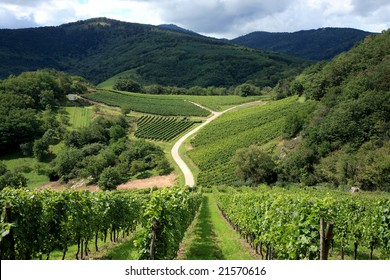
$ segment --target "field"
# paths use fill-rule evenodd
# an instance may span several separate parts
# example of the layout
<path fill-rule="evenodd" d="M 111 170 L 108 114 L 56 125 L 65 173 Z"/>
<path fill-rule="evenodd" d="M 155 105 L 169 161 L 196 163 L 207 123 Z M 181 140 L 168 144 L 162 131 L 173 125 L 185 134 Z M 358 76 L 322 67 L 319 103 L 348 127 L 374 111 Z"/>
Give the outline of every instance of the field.
<path fill-rule="evenodd" d="M 145 115 L 138 120 L 138 128 L 135 133 L 135 137 L 149 139 L 159 141 L 170 141 L 183 132 L 195 124 L 195 122 L 187 118 L 169 117 L 162 117 L 147 115 Z"/>
<path fill-rule="evenodd" d="M 246 108 L 226 113 L 201 130 L 191 142 L 193 149 L 188 153 L 190 157 L 197 165 L 201 171 L 198 178 L 198 185 L 222 185 L 234 183 L 237 180 L 234 174 L 234 166 L 230 161 L 236 150 L 243 147 L 247 147 L 253 144 L 260 145 L 264 145 L 273 140 L 281 136 L 282 132 L 287 116 L 293 112 L 297 112 L 305 110 L 310 110 L 314 104 L 310 102 L 298 102 L 295 96 L 294 97 L 270 103 L 265 105 Z"/>
<path fill-rule="evenodd" d="M 187 101 L 180 99 L 170 98 L 165 96 L 151 95 L 118 92 L 114 91 L 100 90 L 95 93 L 87 94 L 84 97 L 93 101 L 103 103 L 107 105 L 119 107 L 123 108 L 127 108 L 133 111 L 151 114 L 170 116 L 198 116 L 205 117 L 211 114 L 206 110 L 201 108 Z"/>
<path fill-rule="evenodd" d="M 92 100 L 104 103 L 108 105 L 121 107 L 126 105 L 129 102 L 150 103 L 150 106 L 156 102 L 160 102 L 165 105 L 169 104 L 169 100 L 175 104 L 179 99 L 180 105 L 182 101 L 190 101 L 201 105 L 215 111 L 222 111 L 233 106 L 254 101 L 268 99 L 264 96 L 254 96 L 242 97 L 237 95 L 217 96 L 206 96 L 184 95 L 158 95 L 123 92 L 103 89 L 99 90 L 100 94 L 96 95 L 87 95 L 83 96 Z M 156 112 L 146 112 L 142 105 L 133 104 L 132 106 L 136 106 L 134 111 L 148 113 L 167 115 L 160 113 L 161 109 L 155 108 Z M 114 94 L 116 93 L 127 94 L 125 99 L 122 95 L 119 99 L 117 95 L 109 97 L 110 94 Z M 108 94 L 103 97 L 103 93 Z M 175 116 L 179 114 L 171 114 Z M 184 103 L 188 105 L 188 102 Z"/>
<path fill-rule="evenodd" d="M 217 96 L 192 96 L 194 95 L 186 96 L 177 96 L 176 94 L 175 98 L 183 98 L 186 100 L 197 103 L 210 109 L 214 111 L 222 111 L 231 107 L 237 105 L 254 101 L 268 99 L 264 96 L 254 96 L 242 97 L 237 95 Z"/>
<path fill-rule="evenodd" d="M 93 112 L 92 107 L 65 107 L 65 109 L 69 118 L 69 122 L 70 126 L 74 129 L 88 126 L 91 121 L 93 116 Z"/>

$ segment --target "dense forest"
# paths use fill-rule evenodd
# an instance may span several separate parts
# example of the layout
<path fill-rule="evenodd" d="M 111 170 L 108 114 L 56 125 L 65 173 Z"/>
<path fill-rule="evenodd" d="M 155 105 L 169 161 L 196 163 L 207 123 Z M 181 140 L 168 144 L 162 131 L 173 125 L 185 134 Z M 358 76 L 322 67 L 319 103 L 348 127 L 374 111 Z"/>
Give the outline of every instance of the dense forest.
<path fill-rule="evenodd" d="M 99 18 L 63 25 L 56 27 L 49 27 L 9 30 L 0 30 L 0 77 L 5 78 L 9 75 L 44 68 L 53 68 L 73 74 L 82 76 L 94 84 L 100 83 L 115 75 L 129 70 L 133 79 L 146 85 L 153 84 L 168 86 L 190 87 L 195 86 L 227 86 L 241 84 L 249 80 L 262 87 L 275 85 L 279 79 L 289 77 L 300 72 L 308 63 L 304 60 L 287 55 L 266 51 L 256 50 L 234 45 L 224 41 L 206 37 L 177 32 L 154 26 L 122 22 L 103 18 Z"/>
<path fill-rule="evenodd" d="M 349 50 L 357 43 L 372 33 L 350 28 L 320 28 L 322 29 L 310 30 L 305 30 L 291 33 L 285 32 L 278 33 L 266 32 L 254 32 L 231 40 L 232 43 L 260 49 L 276 51 L 307 59 L 316 61 L 325 60 L 329 60 L 341 53 Z"/>
<path fill-rule="evenodd" d="M 390 94 L 390 30 L 376 36 L 369 36 L 349 52 L 341 54 L 328 63 L 321 63 L 308 68 L 291 82 L 290 86 L 291 94 L 303 95 L 308 99 L 319 100 L 318 108 L 307 122 L 303 125 L 304 120 L 298 116 L 292 116 L 289 120 L 291 127 L 300 122 L 303 128 L 300 134 L 304 139 L 294 152 L 289 153 L 278 168 L 279 179 L 283 181 L 299 181 L 310 185 L 323 181 L 338 185 L 344 184 L 355 185 L 367 190 L 377 189 L 390 190 Z M 298 133 L 290 133 L 289 137 L 295 137 Z"/>

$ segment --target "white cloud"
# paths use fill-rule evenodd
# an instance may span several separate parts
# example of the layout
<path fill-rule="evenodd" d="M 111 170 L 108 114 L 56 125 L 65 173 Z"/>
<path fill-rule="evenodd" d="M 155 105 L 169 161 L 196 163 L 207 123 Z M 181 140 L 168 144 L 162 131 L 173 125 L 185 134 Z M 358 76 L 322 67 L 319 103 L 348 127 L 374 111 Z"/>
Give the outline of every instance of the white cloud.
<path fill-rule="evenodd" d="M 352 27 L 370 31 L 380 31 L 390 27 L 390 2 L 386 0 L 346 0 L 342 1 L 326 0 L 202 0 L 195 1 L 189 0 L 49 0 L 0 0 L 0 28 L 15 28 L 35 26 L 56 25 L 82 19 L 97 17 L 106 17 L 131 22 L 154 24 L 173 23 L 183 27 L 206 35 L 231 38 L 258 30 L 279 32 L 286 31 L 293 31 L 330 26 Z"/>

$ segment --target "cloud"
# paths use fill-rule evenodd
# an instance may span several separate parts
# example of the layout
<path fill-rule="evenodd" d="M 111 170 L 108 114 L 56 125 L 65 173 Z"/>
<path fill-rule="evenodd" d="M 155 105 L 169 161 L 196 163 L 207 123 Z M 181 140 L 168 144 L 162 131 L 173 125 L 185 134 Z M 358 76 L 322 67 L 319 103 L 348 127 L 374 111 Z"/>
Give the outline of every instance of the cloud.
<path fill-rule="evenodd" d="M 347 0 L 341 1 L 325 0 L 188 0 L 47 0 L 0 0 L 0 28 L 15 28 L 36 26 L 59 25 L 63 23 L 96 17 L 106 17 L 125 21 L 152 24 L 173 23 L 188 29 L 210 36 L 231 38 L 254 31 L 271 31 L 278 32 L 317 28 L 329 26 L 352 27 L 370 31 L 381 31 L 390 27 L 390 2 L 386 0 Z"/>
<path fill-rule="evenodd" d="M 352 0 L 352 4 L 354 8 L 354 12 L 361 16 L 366 17 L 372 14 L 377 11 L 390 6 L 390 4 L 388 0 Z"/>

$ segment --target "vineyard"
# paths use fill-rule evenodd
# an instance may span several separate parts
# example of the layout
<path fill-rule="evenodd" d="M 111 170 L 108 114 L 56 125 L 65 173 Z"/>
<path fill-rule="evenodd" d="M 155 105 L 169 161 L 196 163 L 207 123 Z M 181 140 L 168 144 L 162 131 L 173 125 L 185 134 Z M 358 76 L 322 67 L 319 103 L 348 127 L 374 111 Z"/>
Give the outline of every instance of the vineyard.
<path fill-rule="evenodd" d="M 175 255 L 183 235 L 198 209 L 201 201 L 201 193 L 189 190 L 188 188 L 173 187 L 155 191 L 151 194 L 138 191 L 93 192 L 83 191 L 71 191 L 55 192 L 51 190 L 40 191 L 36 190 L 32 191 L 20 189 L 4 189 L 0 194 L 0 202 L 2 211 L 2 236 L 0 250 L 1 259 L 49 259 L 52 251 L 61 249 L 63 253 L 62 260 L 66 255 L 68 247 L 73 244 L 78 244 L 76 259 L 82 259 L 89 256 L 90 248 L 90 242 L 94 243 L 94 250 L 98 250 L 97 240 L 101 237 L 105 242 L 110 235 L 110 240 L 114 242 L 120 237 L 134 233 L 137 227 L 142 227 L 141 232 L 137 239 L 137 246 L 140 258 L 147 259 L 172 259 Z"/>
<path fill-rule="evenodd" d="M 133 111 L 166 116 L 200 116 L 205 117 L 209 115 L 208 111 L 197 106 L 187 101 L 180 99 L 171 98 L 163 96 L 155 96 L 143 94 L 127 93 L 122 93 L 114 91 L 102 90 L 97 91 L 97 92 L 84 95 L 82 96 L 93 101 L 106 104 L 106 105 L 127 108 Z"/>
<path fill-rule="evenodd" d="M 173 139 L 196 123 L 188 118 L 168 117 L 156 116 L 147 115 L 140 118 L 137 123 L 139 127 L 135 133 L 135 137 L 149 139 L 159 141 L 169 141 Z"/>
<path fill-rule="evenodd" d="M 293 97 L 260 106 L 256 106 L 226 113 L 211 123 L 199 132 L 197 136 L 192 140 L 193 150 L 189 151 L 189 156 L 197 165 L 201 171 L 198 178 L 198 185 L 228 185 L 235 182 L 234 167 L 230 160 L 237 149 L 255 144 L 261 146 L 273 140 L 281 135 L 286 119 L 290 113 L 310 110 L 316 105 L 310 102 L 300 103 Z"/>
<path fill-rule="evenodd" d="M 224 215 L 241 235 L 259 252 L 263 259 L 326 259 L 328 252 L 334 255 L 337 249 L 340 253 L 340 258 L 344 259 L 346 250 L 353 251 L 353 256 L 356 260 L 360 248 L 369 249 L 369 259 L 373 259 L 375 250 L 376 258 L 390 259 L 390 199 L 385 197 L 352 196 L 348 193 L 334 192 L 329 190 L 305 189 L 275 189 L 271 190 L 267 187 L 252 189 L 241 191 L 223 189 L 217 196 L 218 204 Z M 321 246 L 321 238 L 326 239 L 321 234 L 320 220 L 324 221 L 323 231 L 325 232 L 325 223 L 329 224 L 327 230 L 328 246 L 326 253 L 320 258 Z"/>

